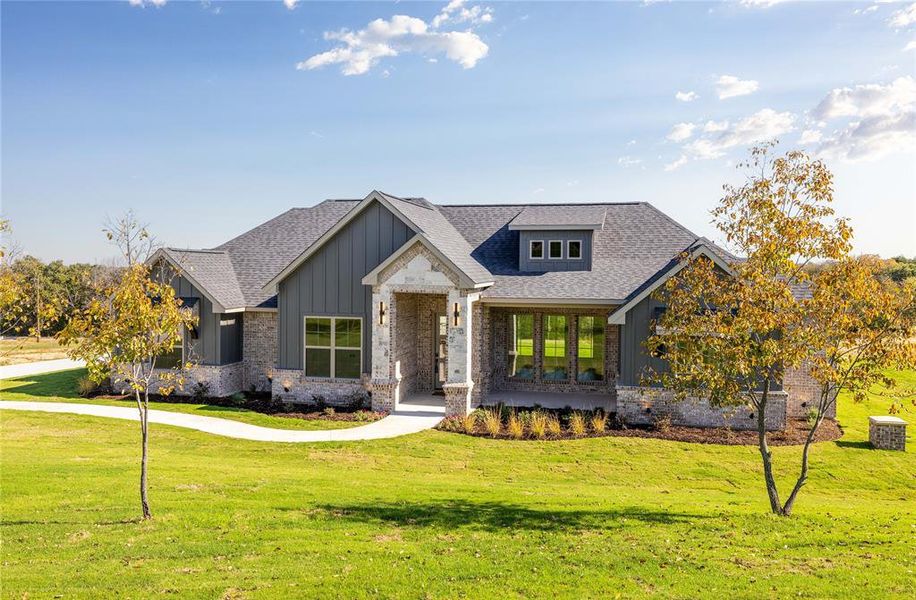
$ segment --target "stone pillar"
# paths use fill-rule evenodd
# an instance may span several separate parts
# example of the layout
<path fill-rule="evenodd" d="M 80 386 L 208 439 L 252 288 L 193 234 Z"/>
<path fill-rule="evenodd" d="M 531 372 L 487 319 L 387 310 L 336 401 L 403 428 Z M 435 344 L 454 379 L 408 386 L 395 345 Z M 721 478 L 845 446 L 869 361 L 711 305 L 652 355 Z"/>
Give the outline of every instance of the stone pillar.
<path fill-rule="evenodd" d="M 903 420 L 897 417 L 889 416 L 871 416 L 869 419 L 869 441 L 873 448 L 879 449 L 905 451 L 906 435 L 906 429 L 907 423 Z"/>
<path fill-rule="evenodd" d="M 392 367 L 393 337 L 392 333 L 396 319 L 396 308 L 392 301 L 394 296 L 386 285 L 373 288 L 371 313 L 372 357 L 371 388 L 372 392 L 372 411 L 391 412 L 396 408 L 398 400 L 398 381 Z M 379 322 L 379 303 L 384 302 L 386 313 L 383 322 Z"/>
<path fill-rule="evenodd" d="M 479 294 L 455 289 L 449 291 L 447 300 L 448 340 L 447 380 L 443 388 L 446 398 L 446 416 L 462 416 L 468 414 L 471 408 L 473 344 L 473 304 L 479 299 Z M 456 305 L 458 310 L 458 323 L 454 322 Z"/>

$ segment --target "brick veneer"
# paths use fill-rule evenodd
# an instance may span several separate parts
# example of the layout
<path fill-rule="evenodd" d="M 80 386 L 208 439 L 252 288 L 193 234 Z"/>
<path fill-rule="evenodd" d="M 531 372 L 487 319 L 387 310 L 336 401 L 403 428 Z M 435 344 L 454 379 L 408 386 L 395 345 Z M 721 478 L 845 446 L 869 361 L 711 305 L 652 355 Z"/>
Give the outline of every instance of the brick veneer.
<path fill-rule="evenodd" d="M 822 387 L 810 376 L 810 371 L 806 365 L 799 368 L 787 368 L 783 374 L 783 389 L 788 394 L 787 407 L 787 417 L 792 418 L 806 418 L 810 409 L 818 407 Z M 834 401 L 824 417 L 836 419 L 836 403 Z"/>
<path fill-rule="evenodd" d="M 368 382 L 365 377 L 360 380 L 332 379 L 304 377 L 302 370 L 286 369 L 275 369 L 272 384 L 272 397 L 288 402 L 315 403 L 320 397 L 327 405 L 343 405 L 355 399 L 368 399 Z"/>
<path fill-rule="evenodd" d="M 179 396 L 189 396 L 194 394 L 197 383 L 201 382 L 207 384 L 207 397 L 226 397 L 243 390 L 244 384 L 244 362 L 237 362 L 226 365 L 197 365 L 182 375 L 183 385 L 175 387 L 171 394 Z M 125 375 L 121 374 L 112 378 L 112 387 L 120 393 L 128 393 L 130 389 L 124 380 Z M 171 387 L 174 383 L 160 382 L 157 377 L 152 384 L 150 389 L 158 393 L 161 386 Z M 166 369 L 155 369 L 154 374 L 159 375 L 172 372 Z"/>
<path fill-rule="evenodd" d="M 869 439 L 870 443 L 874 448 L 879 449 L 905 451 L 906 441 L 906 429 L 907 423 L 901 419 L 896 417 L 869 417 Z"/>
<path fill-rule="evenodd" d="M 744 406 L 721 408 L 711 407 L 706 399 L 690 398 L 677 402 L 672 391 L 660 389 L 630 386 L 617 386 L 617 415 L 625 423 L 635 425 L 651 425 L 660 417 L 670 417 L 672 424 L 696 427 L 726 427 L 738 430 L 756 429 L 757 425 L 756 416 L 750 407 Z M 784 430 L 786 425 L 786 394 L 782 392 L 771 392 L 765 416 L 767 430 Z"/>
<path fill-rule="evenodd" d="M 258 391 L 271 391 L 271 384 L 269 377 L 277 363 L 278 342 L 277 323 L 277 312 L 247 311 L 244 315 L 243 342 L 243 361 L 245 365 L 245 374 L 244 385 L 246 390 L 253 388 Z"/>

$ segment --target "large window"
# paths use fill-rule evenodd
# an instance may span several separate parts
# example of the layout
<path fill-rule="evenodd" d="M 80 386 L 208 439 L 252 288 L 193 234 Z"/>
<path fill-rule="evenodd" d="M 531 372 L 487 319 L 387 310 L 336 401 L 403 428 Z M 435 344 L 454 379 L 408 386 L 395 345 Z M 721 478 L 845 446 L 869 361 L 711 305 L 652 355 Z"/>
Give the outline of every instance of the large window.
<path fill-rule="evenodd" d="M 534 316 L 530 314 L 511 314 L 508 321 L 508 335 L 510 346 L 508 356 L 508 374 L 510 378 L 528 380 L 534 379 L 535 372 L 534 363 Z"/>
<path fill-rule="evenodd" d="M 567 351 L 566 347 L 567 335 L 567 317 L 560 315 L 544 315 L 543 365 L 543 379 L 548 380 L 567 380 Z"/>
<path fill-rule="evenodd" d="M 604 319 L 596 316 L 578 316 L 577 345 L 578 369 L 577 380 L 581 382 L 594 381 L 602 381 L 604 377 Z"/>
<path fill-rule="evenodd" d="M 361 319 L 349 317 L 305 317 L 305 360 L 304 370 L 306 376 L 345 379 L 359 379 L 361 370 Z"/>
<path fill-rule="evenodd" d="M 171 369 L 182 366 L 184 359 L 183 355 L 184 339 L 184 334 L 182 334 L 169 351 L 166 353 L 159 355 L 156 360 L 156 368 L 167 369 Z"/>

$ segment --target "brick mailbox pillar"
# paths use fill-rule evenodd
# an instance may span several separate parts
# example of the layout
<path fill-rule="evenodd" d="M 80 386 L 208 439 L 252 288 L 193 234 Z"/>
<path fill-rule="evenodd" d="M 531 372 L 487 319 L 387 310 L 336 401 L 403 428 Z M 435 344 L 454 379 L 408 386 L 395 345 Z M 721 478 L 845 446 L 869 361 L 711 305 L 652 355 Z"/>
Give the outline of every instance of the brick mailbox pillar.
<path fill-rule="evenodd" d="M 897 417 L 887 416 L 871 416 L 869 419 L 869 440 L 872 447 L 877 449 L 905 451 L 906 429 L 907 423 L 903 420 Z"/>

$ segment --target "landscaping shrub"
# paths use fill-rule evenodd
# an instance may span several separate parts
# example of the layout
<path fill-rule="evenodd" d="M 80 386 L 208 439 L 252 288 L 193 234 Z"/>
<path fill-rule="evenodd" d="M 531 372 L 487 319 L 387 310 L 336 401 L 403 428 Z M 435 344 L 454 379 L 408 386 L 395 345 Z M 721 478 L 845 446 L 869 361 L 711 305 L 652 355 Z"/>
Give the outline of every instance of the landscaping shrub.
<path fill-rule="evenodd" d="M 333 417 L 335 414 L 335 409 L 332 407 L 326 407 L 322 409 L 322 414 L 327 417 Z"/>
<path fill-rule="evenodd" d="M 476 432 L 476 428 L 481 416 L 481 411 L 478 409 L 464 416 L 465 417 L 455 418 L 460 422 L 461 430 L 468 434 L 473 434 Z"/>
<path fill-rule="evenodd" d="M 207 399 L 210 397 L 210 386 L 208 382 L 204 381 L 198 381 L 191 387 L 191 396 L 195 402 L 203 403 Z"/>
<path fill-rule="evenodd" d="M 598 410 L 591 414 L 590 423 L 592 430 L 596 433 L 602 433 L 605 431 L 608 419 L 607 415 L 601 410 Z"/>
<path fill-rule="evenodd" d="M 77 386 L 79 395 L 85 398 L 88 397 L 97 391 L 98 387 L 94 381 L 89 378 L 84 376 L 79 378 L 77 382 Z"/>
<path fill-rule="evenodd" d="M 354 414 L 354 420 L 361 422 L 365 422 L 373 420 L 371 413 L 365 410 L 357 410 Z"/>
<path fill-rule="evenodd" d="M 496 436 L 500 433 L 502 424 L 501 415 L 501 411 L 499 407 L 492 407 L 484 411 L 483 422 L 484 428 L 489 435 Z"/>
<path fill-rule="evenodd" d="M 546 433 L 551 437 L 560 437 L 562 433 L 562 427 L 559 418 L 555 414 L 551 414 L 547 416 L 546 429 Z"/>
<path fill-rule="evenodd" d="M 665 433 L 669 431 L 672 425 L 672 419 L 670 414 L 664 414 L 658 415 L 653 419 L 653 429 L 658 432 Z"/>
<path fill-rule="evenodd" d="M 522 439 L 524 432 L 524 428 L 517 414 L 513 411 L 508 417 L 506 429 L 508 435 L 514 439 Z"/>
<path fill-rule="evenodd" d="M 544 439 L 546 436 L 547 423 L 549 419 L 543 411 L 539 410 L 535 410 L 530 414 L 529 431 L 532 437 L 536 439 Z"/>
<path fill-rule="evenodd" d="M 806 416 L 806 420 L 809 427 L 813 427 L 816 422 L 819 415 L 818 408 L 812 407 L 807 410 Z"/>
<path fill-rule="evenodd" d="M 237 392 L 230 397 L 230 401 L 236 406 L 240 406 L 244 405 L 247 401 L 246 395 L 241 392 Z"/>
<path fill-rule="evenodd" d="M 585 434 L 586 428 L 586 424 L 585 419 L 582 413 L 578 411 L 571 412 L 569 419 L 569 425 L 568 425 L 570 433 L 576 436 L 581 436 Z"/>

